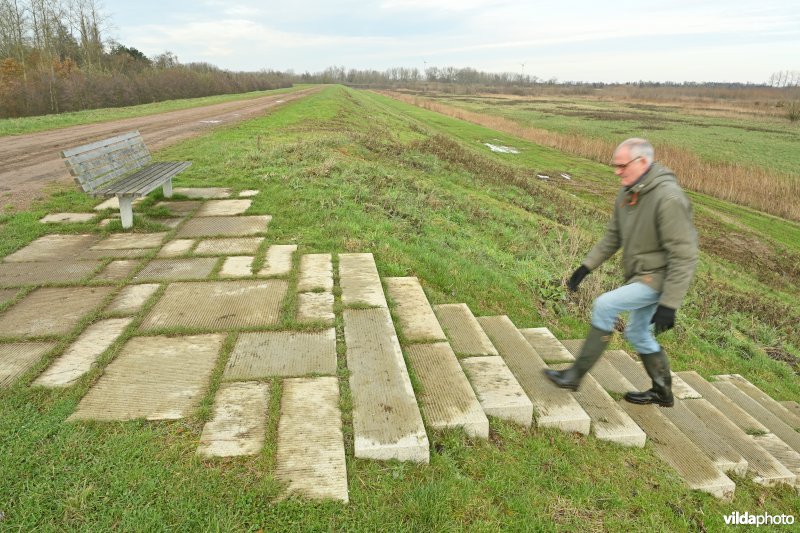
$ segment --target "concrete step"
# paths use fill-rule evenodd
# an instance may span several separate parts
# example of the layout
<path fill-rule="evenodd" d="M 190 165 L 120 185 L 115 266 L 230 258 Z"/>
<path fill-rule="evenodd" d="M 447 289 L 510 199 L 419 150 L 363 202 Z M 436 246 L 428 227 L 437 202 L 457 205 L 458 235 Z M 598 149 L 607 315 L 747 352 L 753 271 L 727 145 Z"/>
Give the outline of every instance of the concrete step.
<path fill-rule="evenodd" d="M 491 317 L 478 317 L 478 321 L 493 343 L 515 377 L 534 405 L 534 417 L 538 427 L 554 427 L 570 432 L 589 433 L 590 425 L 590 418 L 574 397 L 568 391 L 554 387 L 542 372 L 547 366 L 507 316 L 495 316 Z"/>
<path fill-rule="evenodd" d="M 223 383 L 215 395 L 213 417 L 203 427 L 197 454 L 204 457 L 222 457 L 252 455 L 258 454 L 264 445 L 270 396 L 270 383 L 252 381 L 247 382 Z"/>
<path fill-rule="evenodd" d="M 623 394 L 636 389 L 609 361 L 608 354 L 614 350 L 608 350 L 597 362 L 588 373 L 607 391 L 617 394 Z M 565 340 L 561 342 L 571 353 L 577 357 L 584 341 L 579 339 L 577 340 Z"/>
<path fill-rule="evenodd" d="M 795 475 L 795 487 L 800 491 L 800 454 L 771 432 L 767 434 L 752 436 L 750 438 L 770 454 L 786 468 Z"/>
<path fill-rule="evenodd" d="M 725 381 L 719 381 L 711 383 L 717 389 L 759 421 L 772 433 L 782 440 L 794 450 L 800 453 L 800 434 L 756 401 L 742 391 L 735 384 Z"/>
<path fill-rule="evenodd" d="M 332 254 L 306 254 L 301 257 L 297 285 L 297 292 L 310 292 L 314 291 L 331 293 L 333 289 L 333 279 L 332 258 Z"/>
<path fill-rule="evenodd" d="M 520 331 L 528 342 L 537 352 L 544 361 L 549 364 L 554 363 L 573 362 L 575 358 L 571 352 L 565 348 L 563 344 L 545 327 L 539 328 L 528 328 L 520 329 Z"/>
<path fill-rule="evenodd" d="M 433 309 L 456 354 L 464 356 L 498 356 L 497 351 L 466 304 L 460 303 L 458 304 L 446 304 L 434 305 Z"/>
<path fill-rule="evenodd" d="M 793 401 L 779 401 L 779 403 L 796 416 L 800 418 L 800 403 Z"/>
<path fill-rule="evenodd" d="M 297 249 L 297 245 L 273 245 L 267 249 L 264 266 L 258 274 L 262 276 L 281 276 L 288 275 L 292 269 L 292 262 L 293 256 Z"/>
<path fill-rule="evenodd" d="M 460 362 L 479 400 L 484 411 L 487 415 L 510 421 L 525 427 L 531 427 L 534 406 L 502 358 L 498 356 L 463 357 Z"/>
<path fill-rule="evenodd" d="M 283 390 L 281 402 L 281 416 L 279 420 L 275 478 L 288 484 L 287 495 L 296 495 L 311 499 L 333 499 L 347 503 L 349 499 L 341 415 L 339 408 L 339 387 L 337 377 L 317 377 L 313 378 L 292 378 L 283 380 Z"/>
<path fill-rule="evenodd" d="M 353 406 L 353 422 L 356 457 L 387 460 L 391 459 L 406 460 L 427 463 L 429 459 L 429 443 L 400 347 L 388 309 L 379 307 L 370 309 L 345 309 L 343 313 L 344 329 Z"/>
<path fill-rule="evenodd" d="M 779 484 L 795 485 L 795 475 L 769 453 L 753 441 L 753 439 L 732 422 L 720 411 L 705 399 L 696 399 L 682 402 L 686 407 L 699 418 L 718 439 L 727 443 L 738 452 L 747 462 L 748 471 L 755 482 L 767 486 Z"/>
<path fill-rule="evenodd" d="M 800 429 L 800 418 L 787 409 L 787 408 L 762 391 L 742 376 L 738 374 L 729 374 L 725 375 L 717 375 L 712 378 L 718 381 L 727 381 L 734 384 L 741 390 L 789 426 L 796 430 Z"/>
<path fill-rule="evenodd" d="M 396 307 L 392 308 L 398 321 L 399 328 L 407 342 L 445 341 L 446 337 L 431 307 L 419 281 L 416 277 L 386 277 L 385 281 L 388 295 L 393 301 Z"/>
<path fill-rule="evenodd" d="M 614 399 L 606 392 L 598 381 L 590 375 L 586 375 L 583 379 L 578 390 L 573 395 L 591 418 L 591 429 L 596 438 L 625 446 L 636 447 L 644 447 L 646 440 L 646 435 L 628 414 L 624 412 Z M 570 363 L 555 365 L 550 367 L 560 370 L 568 368 Z"/>
<path fill-rule="evenodd" d="M 765 433 L 769 432 L 767 428 L 726 396 L 719 391 L 695 371 L 681 371 L 676 374 L 681 378 L 726 416 L 729 420 L 735 424 L 747 434 L 760 433 Z"/>
<path fill-rule="evenodd" d="M 419 399 L 424 417 L 429 427 L 436 429 L 462 427 L 469 436 L 487 439 L 489 430 L 488 420 L 449 343 L 440 342 L 431 344 L 417 344 L 406 347 L 406 353 L 415 375 L 420 382 L 421 388 Z"/>
<path fill-rule="evenodd" d="M 637 405 L 621 400 L 620 405 L 646 433 L 657 454 L 674 469 L 691 489 L 706 492 L 720 499 L 728 501 L 732 500 L 735 490 L 735 483 L 716 467 L 710 459 L 663 414 L 664 410 L 652 405 Z"/>
<path fill-rule="evenodd" d="M 342 302 L 344 306 L 387 307 L 382 285 L 372 253 L 346 253 L 339 255 L 339 277 L 342 294 Z"/>

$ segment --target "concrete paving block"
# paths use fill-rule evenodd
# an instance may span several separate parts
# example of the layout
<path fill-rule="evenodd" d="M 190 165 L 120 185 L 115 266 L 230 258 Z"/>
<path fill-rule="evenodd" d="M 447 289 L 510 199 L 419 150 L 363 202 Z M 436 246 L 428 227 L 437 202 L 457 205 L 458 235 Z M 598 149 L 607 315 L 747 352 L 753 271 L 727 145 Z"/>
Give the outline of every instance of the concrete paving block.
<path fill-rule="evenodd" d="M 233 200 L 211 200 L 204 203 L 197 212 L 195 216 L 200 217 L 223 216 L 233 216 L 243 214 L 251 206 L 252 201 L 248 199 L 237 199 Z"/>
<path fill-rule="evenodd" d="M 132 249 L 148 249 L 160 247 L 167 234 L 165 231 L 160 233 L 150 233 L 146 234 L 140 233 L 135 233 L 113 234 L 91 246 L 90 250 L 109 250 Z"/>
<path fill-rule="evenodd" d="M 123 288 L 120 292 L 106 309 L 106 312 L 118 314 L 131 315 L 138 313 L 141 308 L 146 302 L 159 288 L 160 284 L 141 284 L 139 285 L 129 285 Z"/>
<path fill-rule="evenodd" d="M 796 430 L 800 429 L 800 417 L 794 414 L 784 406 L 754 385 L 742 376 L 738 374 L 712 376 L 714 380 L 727 381 L 732 383 L 774 415 L 791 427 Z"/>
<path fill-rule="evenodd" d="M 770 431 L 761 423 L 732 401 L 718 390 L 695 371 L 681 371 L 676 374 L 680 377 L 729 419 L 747 434 L 760 433 L 766 433 Z"/>
<path fill-rule="evenodd" d="M 795 485 L 796 476 L 765 450 L 753 441 L 753 439 L 732 422 L 720 411 L 705 399 L 686 400 L 682 403 L 697 416 L 719 440 L 727 443 L 740 454 L 747 462 L 747 468 L 751 478 L 757 483 L 767 486 L 778 484 Z"/>
<path fill-rule="evenodd" d="M 336 377 L 284 379 L 281 406 L 281 417 L 279 423 L 275 475 L 276 479 L 287 483 L 287 494 L 312 499 L 332 499 L 348 503 L 348 486 L 341 416 L 339 408 L 339 386 Z"/>
<path fill-rule="evenodd" d="M 549 330 L 546 326 L 539 328 L 528 328 L 520 329 L 520 331 L 528 342 L 537 352 L 546 363 L 555 363 L 570 362 L 574 361 L 574 357 Z"/>
<path fill-rule="evenodd" d="M 134 258 L 141 258 L 147 256 L 152 252 L 153 248 L 137 248 L 135 249 L 109 249 L 87 250 L 80 255 L 79 259 L 86 261 L 87 260 L 95 260 L 109 258 L 115 259 Z"/>
<path fill-rule="evenodd" d="M 191 258 L 153 259 L 133 278 L 135 282 L 152 281 L 169 281 L 203 279 L 207 278 L 211 273 L 217 262 L 217 258 L 196 258 Z"/>
<path fill-rule="evenodd" d="M 721 500 L 730 501 L 734 498 L 735 483 L 714 465 L 710 459 L 663 414 L 664 409 L 653 405 L 639 405 L 620 400 L 619 404 L 645 432 L 657 454 L 674 469 L 690 489 L 706 492 Z"/>
<path fill-rule="evenodd" d="M 502 358 L 498 356 L 463 357 L 460 362 L 484 410 L 487 415 L 514 422 L 525 427 L 531 427 L 534 406 Z"/>
<path fill-rule="evenodd" d="M 231 196 L 231 189 L 229 188 L 214 187 L 198 188 L 175 187 L 173 190 L 174 194 L 181 195 L 191 199 L 216 199 L 227 198 Z"/>
<path fill-rule="evenodd" d="M 301 256 L 297 287 L 297 292 L 309 292 L 314 291 L 333 292 L 333 279 L 332 254 L 306 254 Z"/>
<path fill-rule="evenodd" d="M 313 374 L 325 374 L 332 375 L 336 373 L 336 333 L 334 327 L 323 331 L 312 332 L 273 331 L 269 332 L 245 333 L 240 334 L 228 361 L 224 373 L 224 380 L 257 379 L 272 377 L 295 377 Z"/>
<path fill-rule="evenodd" d="M 431 428 L 438 429 L 461 427 L 469 436 L 487 439 L 489 430 L 488 420 L 449 343 L 440 342 L 432 344 L 417 344 L 406 347 L 407 356 L 421 387 L 419 399 L 425 419 Z"/>
<path fill-rule="evenodd" d="M 176 229 L 184 220 L 184 218 L 176 217 L 171 218 L 161 218 L 155 219 L 156 222 L 171 229 Z"/>
<path fill-rule="evenodd" d="M 590 429 L 590 418 L 570 392 L 554 386 L 542 372 L 548 367 L 507 316 L 496 316 L 492 317 L 478 317 L 478 321 L 534 405 L 534 417 L 538 427 L 555 427 L 564 431 L 588 434 Z"/>
<path fill-rule="evenodd" d="M 100 261 L 88 261 L 60 260 L 62 261 L 26 263 L 0 263 L 0 287 L 20 287 L 26 285 L 35 285 L 49 283 L 79 283 L 92 276 L 92 274 L 100 268 Z"/>
<path fill-rule="evenodd" d="M 239 192 L 238 197 L 241 198 L 250 198 L 255 196 L 259 194 L 260 190 L 244 190 Z"/>
<path fill-rule="evenodd" d="M 126 260 L 113 260 L 96 275 L 93 279 L 96 281 L 118 281 L 126 279 L 140 263 L 138 260 Z"/>
<path fill-rule="evenodd" d="M 800 491 L 800 453 L 799 453 L 774 434 L 768 433 L 769 434 L 751 436 L 750 438 L 778 461 L 788 470 L 795 475 L 795 485 Z"/>
<path fill-rule="evenodd" d="M 297 322 L 307 322 L 320 321 L 328 323 L 332 323 L 335 319 L 334 310 L 334 294 L 327 292 L 321 293 L 298 293 L 297 298 L 298 306 L 296 318 Z"/>
<path fill-rule="evenodd" d="M 0 388 L 9 387 L 21 376 L 34 366 L 41 358 L 45 354 L 56 346 L 56 342 L 31 342 L 29 343 L 20 343 L 0 344 Z"/>
<path fill-rule="evenodd" d="M 256 235 L 265 233 L 272 218 L 270 215 L 257 215 L 255 216 L 226 216 L 193 218 L 186 221 L 176 233 L 176 237 L 181 238 L 212 237 L 220 237 L 224 236 L 239 237 Z"/>
<path fill-rule="evenodd" d="M 252 276 L 252 266 L 254 257 L 250 256 L 233 256 L 225 259 L 225 261 L 219 274 L 222 277 L 230 277 L 235 278 L 248 277 Z"/>
<path fill-rule="evenodd" d="M 46 288 L 40 288 L 33 291 L 0 315 L 0 336 L 50 336 L 68 334 L 82 318 L 97 308 L 114 289 L 110 287 L 96 287 Z"/>
<path fill-rule="evenodd" d="M 434 305 L 433 309 L 442 327 L 450 341 L 451 346 L 456 353 L 465 356 L 498 356 L 497 351 L 466 304 L 446 304 Z"/>
<path fill-rule="evenodd" d="M 579 389 L 573 393 L 580 404 L 591 418 L 591 432 L 597 439 L 631 447 L 644 447 L 646 440 L 646 434 L 603 388 L 599 382 L 590 375 L 586 375 L 581 382 Z M 563 370 L 571 366 L 570 362 L 565 364 L 551 365 L 555 370 Z"/>
<path fill-rule="evenodd" d="M 55 213 L 47 215 L 40 220 L 41 223 L 55 223 L 59 224 L 74 223 L 84 223 L 92 220 L 98 215 L 94 213 Z"/>
<path fill-rule="evenodd" d="M 64 235 L 55 234 L 41 236 L 19 250 L 3 258 L 3 262 L 54 262 L 73 259 L 77 259 L 80 254 L 88 249 L 97 242 L 99 236 L 92 234 Z"/>
<path fill-rule="evenodd" d="M 202 335 L 171 337 L 160 336 L 131 338 L 126 344 L 119 355 L 106 367 L 103 375 L 84 397 L 68 420 L 128 420 L 142 418 L 150 420 L 178 419 L 189 415 L 198 405 L 205 392 L 225 338 L 225 334 L 206 334 Z"/>
<path fill-rule="evenodd" d="M 339 255 L 339 271 L 340 285 L 342 292 L 342 302 L 344 306 L 360 306 L 387 307 L 382 285 L 372 253 L 348 253 Z"/>
<path fill-rule="evenodd" d="M 343 314 L 347 357 L 353 406 L 353 423 L 356 457 L 384 460 L 392 459 L 429 463 L 429 443 L 401 350 L 388 308 L 346 309 Z"/>
<path fill-rule="evenodd" d="M 195 255 L 223 255 L 227 256 L 238 255 L 255 255 L 259 247 L 264 240 L 264 237 L 244 237 L 242 238 L 230 238 L 208 239 L 201 240 L 194 252 Z"/>
<path fill-rule="evenodd" d="M 222 383 L 215 396 L 213 417 L 203 427 L 197 454 L 203 457 L 224 457 L 254 455 L 258 454 L 264 446 L 267 427 L 270 393 L 270 383 L 252 382 Z"/>
<path fill-rule="evenodd" d="M 394 301 L 395 305 L 393 310 L 398 320 L 400 329 L 407 342 L 442 341 L 447 339 L 430 305 L 418 279 L 414 277 L 388 277 L 384 279 L 389 297 Z"/>
<path fill-rule="evenodd" d="M 297 245 L 272 245 L 267 249 L 264 266 L 258 274 L 262 276 L 280 276 L 287 275 L 291 272 L 293 256 L 297 249 Z"/>
<path fill-rule="evenodd" d="M 114 318 L 99 321 L 91 325 L 83 331 L 76 341 L 71 344 L 64 353 L 53 362 L 32 384 L 52 388 L 70 386 L 90 370 L 92 366 L 102 353 L 115 342 L 132 321 L 132 318 Z"/>
<path fill-rule="evenodd" d="M 185 255 L 189 252 L 194 245 L 195 241 L 191 239 L 177 239 L 168 242 L 163 246 L 157 255 L 160 258 L 172 258 Z"/>
<path fill-rule="evenodd" d="M 100 211 L 107 209 L 112 209 L 118 211 L 120 207 L 118 198 L 115 196 L 107 199 L 93 208 L 95 209 L 93 210 Z M 134 206 L 140 203 L 145 200 L 145 197 L 141 197 L 133 200 L 133 204 Z"/>
<path fill-rule="evenodd" d="M 204 203 L 201 201 L 162 201 L 155 204 L 155 207 L 164 207 L 172 216 L 185 217 L 191 214 Z"/>
<path fill-rule="evenodd" d="M 197 328 L 208 331 L 223 331 L 232 329 L 276 325 L 280 317 L 280 312 L 289 284 L 284 280 L 232 280 L 230 281 L 198 282 L 183 282 L 171 283 L 163 295 L 143 321 L 141 329 L 145 331 L 162 328 L 177 327 Z"/>

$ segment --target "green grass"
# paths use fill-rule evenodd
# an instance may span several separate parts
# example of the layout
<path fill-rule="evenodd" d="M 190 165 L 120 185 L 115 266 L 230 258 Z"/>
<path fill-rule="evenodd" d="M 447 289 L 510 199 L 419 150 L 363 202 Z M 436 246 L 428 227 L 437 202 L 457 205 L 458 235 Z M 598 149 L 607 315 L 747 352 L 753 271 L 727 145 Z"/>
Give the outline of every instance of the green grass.
<path fill-rule="evenodd" d="M 71 388 L 54 391 L 29 388 L 28 383 L 80 333 L 78 327 L 13 388 L 0 390 L 0 510 L 6 515 L 0 529 L 19 530 L 324 530 L 595 530 L 718 531 L 731 511 L 800 515 L 800 500 L 791 488 L 765 488 L 737 478 L 736 500 L 727 504 L 686 488 L 650 447 L 633 450 L 551 430 L 526 430 L 493 420 L 490 441 L 470 440 L 458 432 L 432 433 L 430 466 L 353 459 L 352 401 L 347 381 L 341 315 L 337 316 L 337 353 L 351 504 L 276 501 L 281 486 L 272 478 L 280 387 L 273 387 L 267 445 L 258 457 L 201 461 L 194 451 L 235 334 L 231 333 L 199 413 L 179 422 L 68 423 L 64 421 L 154 304 L 157 293 L 118 342 L 102 355 L 98 366 Z M 619 264 L 614 260 L 587 278 L 577 296 L 568 294 L 563 283 L 602 232 L 616 185 L 609 168 L 372 94 L 332 87 L 258 118 L 187 141 L 156 154 L 163 159 L 191 160 L 194 164 L 177 178 L 177 186 L 229 186 L 236 190 L 259 189 L 249 213 L 271 213 L 268 241 L 299 244 L 299 252 L 374 252 L 381 276 L 418 275 L 432 303 L 466 302 L 477 315 L 508 314 L 518 327 L 548 326 L 561 339 L 584 336 L 591 298 L 619 283 Z M 740 373 L 777 399 L 800 399 L 800 385 L 790 366 L 769 356 L 773 348 L 797 361 L 800 315 L 797 273 L 764 272 L 757 258 L 721 248 L 728 223 L 760 246 L 765 259 L 800 258 L 800 240 L 784 239 L 772 217 L 693 194 L 704 249 L 696 282 L 678 317 L 678 329 L 662 336 L 675 370 L 692 369 L 704 374 Z M 0 255 L 5 256 L 44 233 L 99 231 L 90 223 L 54 228 L 36 222 L 48 211 L 89 211 L 95 202 L 75 190 L 60 190 L 29 211 L 0 217 Z M 481 144 L 495 139 L 523 150 L 519 156 L 493 154 Z M 157 193 L 134 211 L 157 225 Z M 536 172 L 569 171 L 575 180 L 542 182 Z M 285 308 L 281 324 L 291 324 L 292 313 Z M 614 346 L 631 349 L 618 339 Z"/>

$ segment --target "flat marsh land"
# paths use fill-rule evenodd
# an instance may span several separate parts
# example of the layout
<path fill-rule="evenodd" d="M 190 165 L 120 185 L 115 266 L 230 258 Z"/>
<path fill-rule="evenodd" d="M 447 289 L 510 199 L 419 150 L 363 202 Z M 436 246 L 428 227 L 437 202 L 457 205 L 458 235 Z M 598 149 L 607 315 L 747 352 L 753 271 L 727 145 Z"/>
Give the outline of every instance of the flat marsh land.
<path fill-rule="evenodd" d="M 490 440 L 471 440 L 458 431 L 431 433 L 431 465 L 362 460 L 353 458 L 353 427 L 341 322 L 336 323 L 350 505 L 277 499 L 282 489 L 272 476 L 281 387 L 273 386 L 266 446 L 258 457 L 203 461 L 194 454 L 204 422 L 210 417 L 214 386 L 193 416 L 173 422 L 71 423 L 64 422 L 120 348 L 121 340 L 102 356 L 98 366 L 72 387 L 59 391 L 28 386 L 60 351 L 35 366 L 13 386 L 0 391 L 0 529 L 12 531 L 110 530 L 421 531 L 688 531 L 722 531 L 726 514 L 738 512 L 800 515 L 800 499 L 792 488 L 766 488 L 738 477 L 735 501 L 726 503 L 687 488 L 651 448 L 627 449 L 589 437 L 539 429 L 526 430 L 492 419 Z M 466 302 L 476 315 L 507 314 L 518 327 L 548 326 L 559 339 L 585 336 L 592 298 L 620 282 L 619 261 L 613 260 L 587 278 L 577 296 L 566 293 L 565 281 L 603 231 L 618 181 L 607 165 L 378 95 L 334 86 L 265 115 L 179 144 L 156 154 L 159 160 L 191 160 L 194 164 L 176 179 L 176 186 L 226 186 L 238 190 L 259 189 L 249 213 L 273 215 L 268 241 L 299 244 L 298 253 L 373 252 L 381 276 L 418 276 L 432 304 Z M 695 370 L 705 376 L 738 372 L 777 400 L 800 400 L 800 224 L 692 191 L 702 254 L 697 276 L 674 330 L 660 337 L 675 370 Z M 719 153 L 714 146 L 747 147 L 774 137 L 795 147 L 753 159 L 730 159 L 791 172 L 800 160 L 795 134 L 776 125 L 770 133 L 737 127 L 699 126 L 661 120 L 662 128 L 638 132 L 678 143 L 673 127 L 695 132 L 689 146 L 703 157 Z M 97 202 L 72 188 L 52 190 L 49 198 L 26 212 L 0 214 L 0 258 L 46 233 L 109 231 L 92 222 L 55 228 L 37 222 L 45 213 L 90 211 Z M 611 118 L 587 119 L 578 102 L 490 104 L 483 100 L 460 103 L 530 123 L 570 124 L 603 132 Z M 156 193 L 137 208 L 137 231 L 159 230 Z M 515 147 L 519 154 L 492 153 L 484 143 Z M 61 351 L 78 335 L 77 331 L 59 340 Z M 26 288 L 0 308 L 1 312 L 30 290 Z M 614 346 L 631 351 L 618 334 Z M 234 339 L 228 337 L 222 359 L 229 354 Z"/>

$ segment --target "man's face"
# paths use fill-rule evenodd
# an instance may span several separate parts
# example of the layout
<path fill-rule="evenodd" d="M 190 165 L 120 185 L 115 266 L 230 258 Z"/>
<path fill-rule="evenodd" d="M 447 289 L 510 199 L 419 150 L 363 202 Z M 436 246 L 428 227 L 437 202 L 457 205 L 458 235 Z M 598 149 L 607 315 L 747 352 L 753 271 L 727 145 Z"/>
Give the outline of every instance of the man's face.
<path fill-rule="evenodd" d="M 648 167 L 647 162 L 644 158 L 631 158 L 629 148 L 623 147 L 612 157 L 612 165 L 615 170 L 615 174 L 620 177 L 621 186 L 629 186 L 635 183 L 646 171 Z"/>

